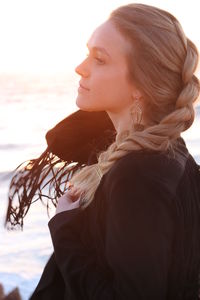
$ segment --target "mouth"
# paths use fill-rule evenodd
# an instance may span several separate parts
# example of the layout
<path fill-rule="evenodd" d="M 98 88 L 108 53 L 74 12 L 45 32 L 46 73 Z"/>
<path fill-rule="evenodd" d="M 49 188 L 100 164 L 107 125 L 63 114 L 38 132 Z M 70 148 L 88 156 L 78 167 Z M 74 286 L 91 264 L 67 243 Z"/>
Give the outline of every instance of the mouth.
<path fill-rule="evenodd" d="M 83 90 L 81 89 L 89 91 L 89 88 L 86 87 L 79 82 L 79 89 L 80 89 Z"/>

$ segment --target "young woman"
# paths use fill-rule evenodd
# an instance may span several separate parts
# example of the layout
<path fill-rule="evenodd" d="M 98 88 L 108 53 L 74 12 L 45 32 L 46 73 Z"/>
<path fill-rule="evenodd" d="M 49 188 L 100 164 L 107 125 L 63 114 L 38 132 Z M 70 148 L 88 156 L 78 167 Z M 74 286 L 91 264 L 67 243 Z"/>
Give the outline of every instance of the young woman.
<path fill-rule="evenodd" d="M 198 53 L 196 47 L 185 35 L 177 19 L 169 13 L 151 6 L 140 4 L 130 4 L 114 10 L 108 19 L 94 31 L 87 44 L 89 53 L 86 58 L 75 70 L 81 77 L 76 104 L 80 108 L 79 115 L 81 120 L 81 110 L 90 114 L 105 112 L 111 121 L 115 135 L 105 150 L 103 146 L 95 158 L 91 159 L 71 176 L 68 190 L 58 200 L 55 216 L 48 222 L 54 248 L 54 252 L 47 264 L 37 287 L 30 299 L 91 299 L 144 300 L 148 299 L 193 300 L 198 299 L 200 266 L 200 171 L 180 135 L 192 125 L 194 118 L 193 104 L 198 97 L 200 88 L 199 82 L 194 74 L 198 61 Z M 97 125 L 98 120 L 94 117 L 87 132 Z M 81 151 L 81 144 L 74 143 L 74 152 Z M 106 128 L 112 128 L 106 119 L 107 125 L 102 130 L 102 136 Z M 78 123 L 81 131 L 84 118 Z"/>

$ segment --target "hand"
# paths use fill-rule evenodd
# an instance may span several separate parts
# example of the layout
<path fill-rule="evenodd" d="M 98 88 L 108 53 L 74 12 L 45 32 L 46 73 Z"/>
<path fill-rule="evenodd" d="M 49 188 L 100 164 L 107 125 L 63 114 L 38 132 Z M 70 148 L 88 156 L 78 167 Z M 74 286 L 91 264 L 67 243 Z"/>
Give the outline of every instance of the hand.
<path fill-rule="evenodd" d="M 69 190 L 58 199 L 58 202 L 56 210 L 56 214 L 60 212 L 61 212 L 74 209 L 75 208 L 79 207 L 79 204 L 81 192 L 77 189 L 75 187 L 71 187 Z"/>

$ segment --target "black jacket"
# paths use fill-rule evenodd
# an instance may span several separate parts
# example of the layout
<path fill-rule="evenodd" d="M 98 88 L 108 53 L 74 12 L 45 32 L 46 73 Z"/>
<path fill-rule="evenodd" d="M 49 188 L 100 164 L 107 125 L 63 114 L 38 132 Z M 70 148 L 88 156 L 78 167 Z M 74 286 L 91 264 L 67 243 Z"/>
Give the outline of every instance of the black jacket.
<path fill-rule="evenodd" d="M 134 151 L 119 159 L 102 179 L 91 204 L 84 210 L 78 208 L 55 215 L 49 222 L 49 227 L 54 248 L 54 252 L 47 263 L 37 287 L 29 300 L 41 299 L 96 300 L 145 300 L 149 299 L 160 300 L 197 299 L 197 284 L 199 268 L 197 268 L 200 260 L 199 238 L 200 226 L 199 220 L 200 214 L 200 173 L 197 165 L 186 149 L 185 145 L 181 142 L 175 152 L 170 154 L 146 151 Z"/>

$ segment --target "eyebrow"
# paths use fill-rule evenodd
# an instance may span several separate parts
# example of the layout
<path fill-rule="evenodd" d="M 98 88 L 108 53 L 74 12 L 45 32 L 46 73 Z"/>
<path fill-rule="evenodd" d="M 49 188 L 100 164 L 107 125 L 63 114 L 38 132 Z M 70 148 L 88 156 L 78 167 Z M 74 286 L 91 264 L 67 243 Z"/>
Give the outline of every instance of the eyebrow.
<path fill-rule="evenodd" d="M 86 45 L 87 45 L 88 49 L 90 49 L 95 52 L 98 51 L 100 51 L 104 53 L 108 56 L 110 57 L 110 56 L 106 50 L 105 48 L 101 47 L 95 47 L 89 48 L 88 42 Z"/>

